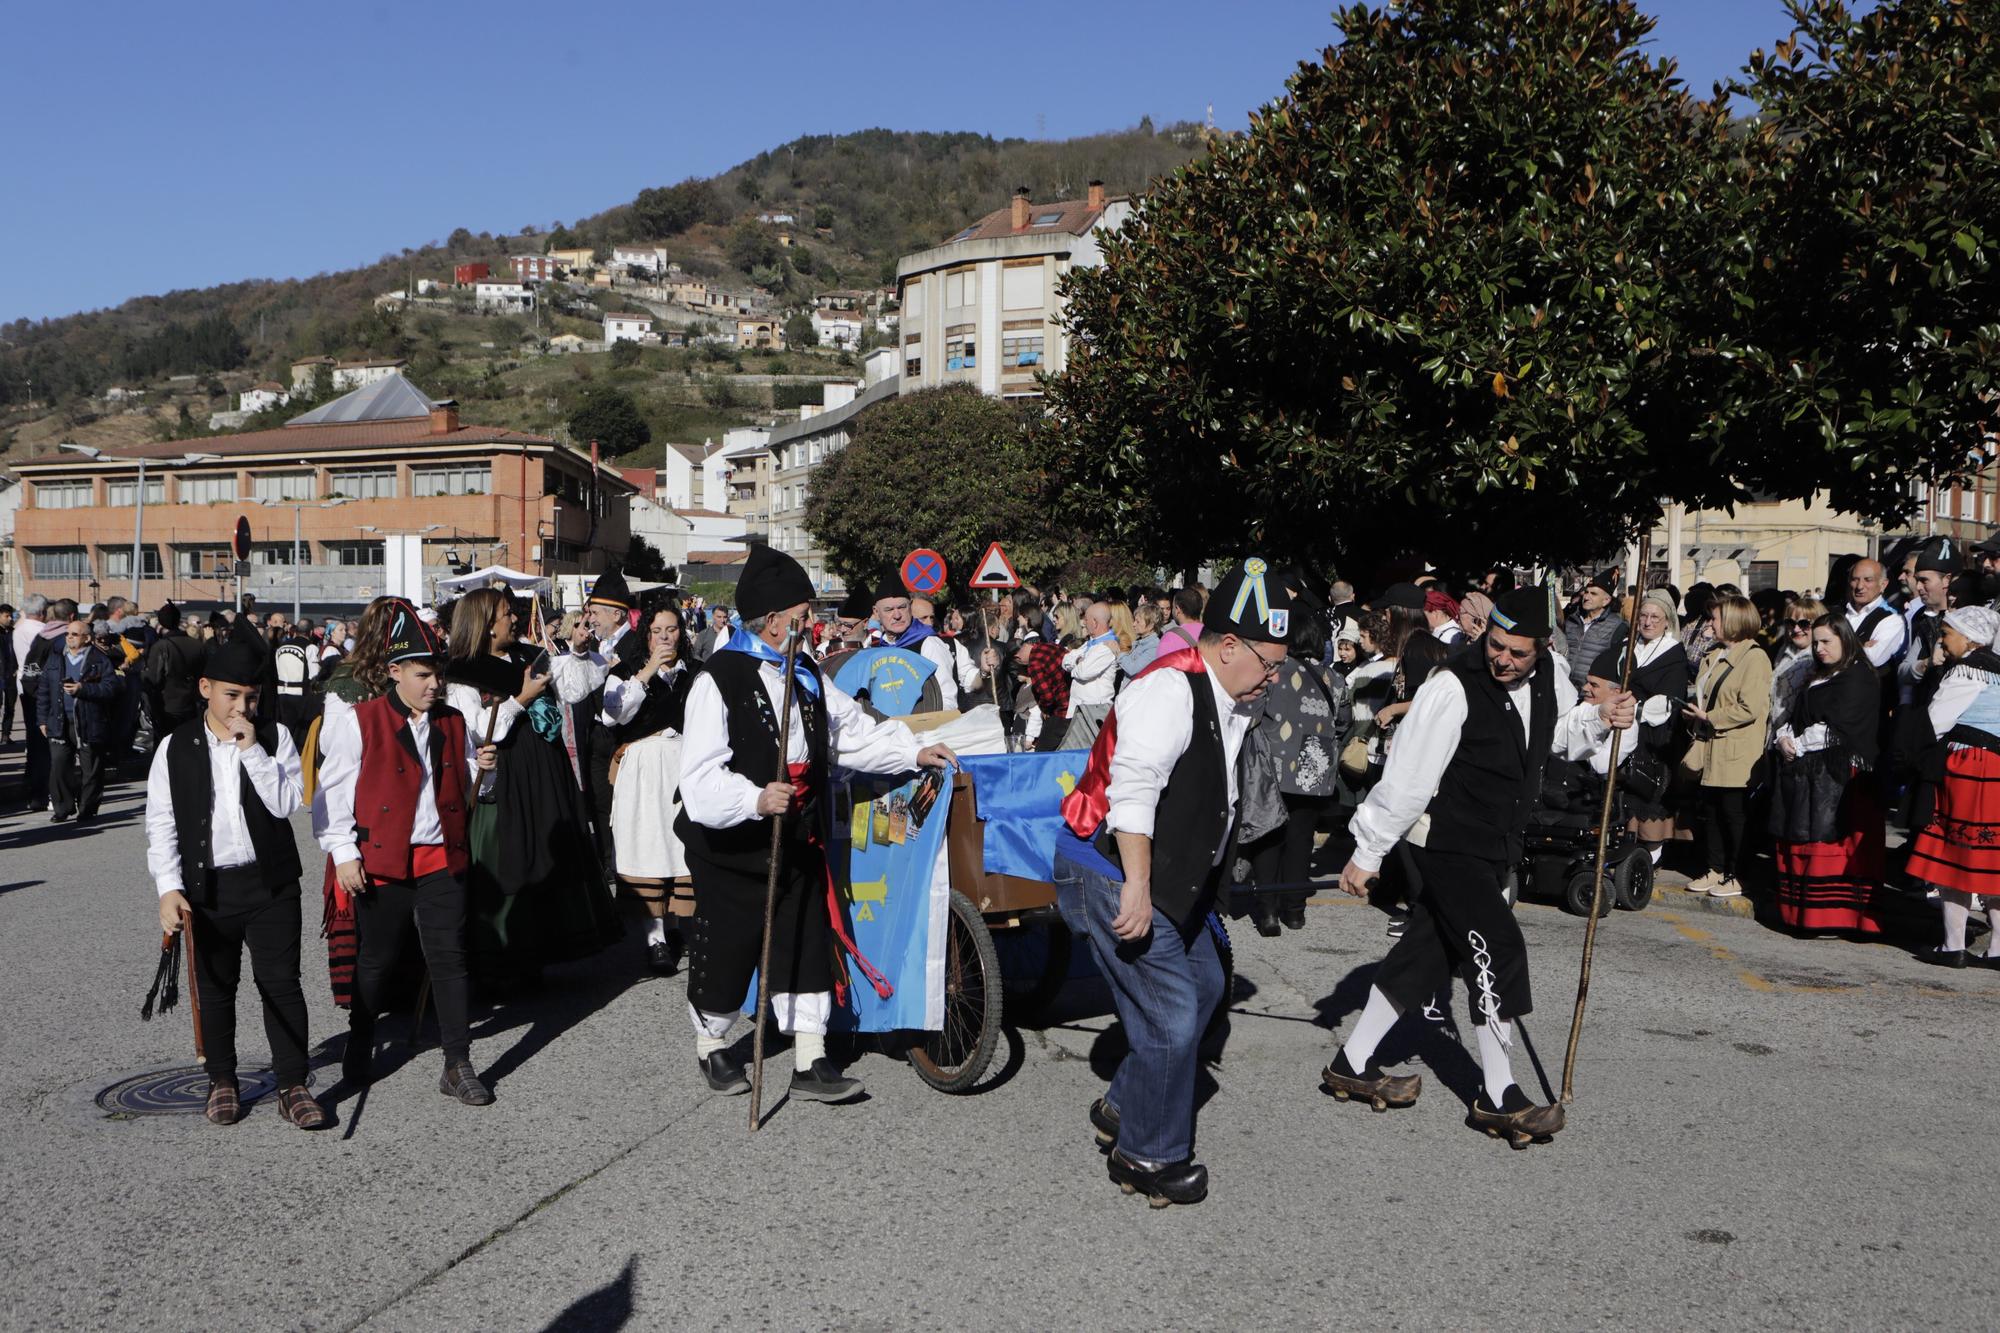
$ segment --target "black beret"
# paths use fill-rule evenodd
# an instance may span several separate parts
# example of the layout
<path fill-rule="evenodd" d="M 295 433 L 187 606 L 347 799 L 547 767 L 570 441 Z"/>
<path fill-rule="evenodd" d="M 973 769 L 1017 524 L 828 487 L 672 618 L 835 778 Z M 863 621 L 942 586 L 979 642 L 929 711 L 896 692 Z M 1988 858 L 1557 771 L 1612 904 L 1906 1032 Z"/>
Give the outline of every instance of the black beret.
<path fill-rule="evenodd" d="M 1498 599 L 1489 618 L 1489 624 L 1509 634 L 1539 639 L 1549 638 L 1553 632 L 1546 591 L 1540 587 L 1532 586 L 1512 590 Z"/>
<path fill-rule="evenodd" d="M 1221 582 L 1207 600 L 1202 622 L 1205 631 L 1221 634 L 1233 634 L 1240 639 L 1279 644 L 1288 643 L 1291 630 L 1291 597 L 1269 561 L 1254 555 L 1240 562 Z"/>

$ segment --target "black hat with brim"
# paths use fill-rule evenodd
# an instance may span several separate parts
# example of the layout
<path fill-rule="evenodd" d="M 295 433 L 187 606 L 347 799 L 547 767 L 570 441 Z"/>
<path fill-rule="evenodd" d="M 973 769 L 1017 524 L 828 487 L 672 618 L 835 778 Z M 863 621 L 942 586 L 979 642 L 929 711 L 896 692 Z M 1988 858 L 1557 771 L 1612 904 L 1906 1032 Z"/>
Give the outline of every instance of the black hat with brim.
<path fill-rule="evenodd" d="M 737 586 L 737 611 L 745 622 L 812 601 L 815 592 L 810 577 L 796 559 L 766 544 L 760 543 L 751 547 Z"/>
<path fill-rule="evenodd" d="M 1275 567 L 1263 557 L 1251 556 L 1240 562 L 1221 582 L 1207 601 L 1202 621 L 1204 631 L 1232 635 L 1244 640 L 1280 644 L 1289 642 L 1292 610 L 1291 598 Z"/>
<path fill-rule="evenodd" d="M 1624 662 L 1627 644 L 1621 643 L 1605 649 L 1592 664 L 1587 674 L 1612 682 L 1622 682 L 1624 678 Z"/>
<path fill-rule="evenodd" d="M 1939 536 L 1926 541 L 1919 549 L 1915 570 L 1938 572 L 1954 575 L 1962 572 L 1963 564 L 1959 546 L 1948 536 Z"/>
<path fill-rule="evenodd" d="M 1549 599 L 1544 589 L 1532 586 L 1512 590 L 1498 599 L 1489 617 L 1489 625 L 1509 634 L 1537 639 L 1547 639 L 1554 631 L 1549 609 Z"/>
<path fill-rule="evenodd" d="M 619 566 L 613 565 L 594 580 L 585 604 L 602 604 L 629 611 L 635 606 L 635 600 Z"/>
<path fill-rule="evenodd" d="M 201 676 L 213 682 L 255 687 L 262 684 L 267 666 L 267 657 L 257 646 L 231 638 L 211 647 L 204 657 Z"/>
<path fill-rule="evenodd" d="M 872 616 L 874 600 L 865 589 L 858 588 L 849 592 L 838 608 L 838 615 L 843 619 L 866 620 Z"/>
<path fill-rule="evenodd" d="M 909 599 L 912 595 L 902 578 L 900 572 L 891 572 L 878 585 L 873 598 L 875 602 L 898 599 Z"/>
<path fill-rule="evenodd" d="M 1371 607 L 1378 610 L 1397 607 L 1422 612 L 1425 602 L 1425 591 L 1412 582 L 1399 582 L 1391 585 L 1371 601 Z"/>
<path fill-rule="evenodd" d="M 429 626 L 420 618 L 414 607 L 405 601 L 397 601 L 386 638 L 385 663 L 392 665 L 403 661 L 438 658 L 441 654 L 441 645 Z"/>

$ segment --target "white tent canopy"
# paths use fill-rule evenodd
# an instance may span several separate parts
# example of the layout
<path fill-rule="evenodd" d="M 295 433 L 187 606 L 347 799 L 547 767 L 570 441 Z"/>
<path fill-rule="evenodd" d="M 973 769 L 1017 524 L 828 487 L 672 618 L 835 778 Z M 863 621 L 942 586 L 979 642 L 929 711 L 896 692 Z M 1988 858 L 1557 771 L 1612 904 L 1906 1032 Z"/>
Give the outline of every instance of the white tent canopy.
<path fill-rule="evenodd" d="M 499 584 L 520 592 L 533 592 L 546 591 L 551 584 L 548 578 L 517 571 L 504 566 L 495 565 L 482 568 L 467 574 L 437 580 L 440 592 L 462 593 Z"/>

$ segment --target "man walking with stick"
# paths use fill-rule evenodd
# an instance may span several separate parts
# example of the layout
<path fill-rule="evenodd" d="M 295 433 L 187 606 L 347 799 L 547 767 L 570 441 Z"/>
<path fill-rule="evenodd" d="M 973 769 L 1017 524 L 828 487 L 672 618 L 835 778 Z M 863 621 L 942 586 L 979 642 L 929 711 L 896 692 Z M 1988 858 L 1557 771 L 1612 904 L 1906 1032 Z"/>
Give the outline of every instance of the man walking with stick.
<path fill-rule="evenodd" d="M 824 851 L 831 837 L 830 767 L 887 775 L 956 763 L 946 746 L 922 747 L 902 722 L 872 720 L 855 700 L 822 676 L 806 653 L 787 651 L 791 636 L 803 632 L 814 589 L 799 562 L 766 545 L 753 546 L 737 590 L 742 626 L 714 649 L 687 697 L 680 785 L 683 808 L 675 828 L 686 849 L 696 899 L 687 994 L 701 1072 L 711 1089 L 733 1095 L 751 1090 L 742 1066 L 724 1048 L 763 955 L 768 974 L 757 979 L 781 1030 L 795 1035 L 792 1096 L 835 1103 L 857 1097 L 863 1086 L 827 1059 L 825 1045 L 835 986 L 836 949 L 845 943 Z M 774 851 L 771 821 L 781 821 Z"/>
<path fill-rule="evenodd" d="M 1458 972 L 1467 985 L 1484 1079 L 1469 1121 L 1517 1148 L 1549 1138 L 1565 1124 L 1561 1105 L 1533 1105 L 1515 1082 L 1511 1066 L 1512 1022 L 1532 1011 L 1524 938 L 1502 894 L 1503 872 L 1520 860 L 1524 823 L 1539 794 L 1543 767 L 1552 752 L 1583 760 L 1635 721 L 1633 697 L 1622 690 L 1596 705 L 1579 703 L 1576 688 L 1546 652 L 1553 626 L 1544 592 L 1531 587 L 1508 593 L 1496 603 L 1484 638 L 1426 679 L 1399 728 L 1382 779 L 1351 820 L 1357 849 L 1340 877 L 1343 890 L 1363 897 L 1390 858 L 1413 910 L 1408 925 L 1375 974 L 1366 1005 L 1321 1081 L 1337 1098 L 1369 1101 L 1377 1111 L 1414 1103 L 1422 1087 L 1419 1077 L 1386 1075 L 1374 1061 L 1376 1048 L 1405 1010 L 1426 1005 Z"/>

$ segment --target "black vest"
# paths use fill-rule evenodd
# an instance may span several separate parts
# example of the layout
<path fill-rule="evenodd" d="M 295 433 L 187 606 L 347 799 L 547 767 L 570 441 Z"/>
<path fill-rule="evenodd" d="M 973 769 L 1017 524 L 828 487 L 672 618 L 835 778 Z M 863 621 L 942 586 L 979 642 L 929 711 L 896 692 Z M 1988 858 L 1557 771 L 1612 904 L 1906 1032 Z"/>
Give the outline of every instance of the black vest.
<path fill-rule="evenodd" d="M 1234 848 L 1234 810 L 1229 799 L 1226 755 L 1214 691 L 1206 674 L 1186 673 L 1193 702 L 1193 725 L 1190 740 L 1171 772 L 1156 807 L 1152 854 L 1151 893 L 1154 906 L 1184 929 L 1199 924 L 1213 902 L 1219 880 L 1214 860 L 1216 849 L 1226 834 L 1231 838 L 1219 870 L 1228 871 Z"/>
<path fill-rule="evenodd" d="M 1886 604 L 1867 614 L 1855 628 L 1856 637 L 1865 646 L 1878 625 L 1889 618 L 1901 616 L 1901 612 Z M 1878 678 L 1887 685 L 1883 706 L 1885 711 L 1893 708 L 1897 698 L 1895 682 L 1896 673 L 1900 658 L 1893 654 L 1886 663 L 1874 669 Z M 1905 650 L 1909 646 L 1906 635 Z"/>
<path fill-rule="evenodd" d="M 760 787 L 785 779 L 777 712 L 762 685 L 759 660 L 741 652 L 717 650 L 704 663 L 704 671 L 714 680 L 726 709 L 727 736 L 731 752 L 729 769 Z M 713 829 L 692 820 L 683 806 L 674 830 L 692 857 L 760 878 L 768 872 L 772 836 L 767 819 L 748 820 L 727 829 Z M 820 699 L 797 687 L 792 698 L 805 732 L 813 786 L 822 799 L 827 793 L 829 744 L 826 711 Z M 826 842 L 830 837 L 829 802 L 816 798 L 799 815 L 786 818 L 784 832 L 788 841 L 802 842 L 814 831 Z M 797 661 L 818 679 L 817 666 L 802 654 Z"/>
<path fill-rule="evenodd" d="M 1555 687 L 1550 657 L 1544 652 L 1530 681 L 1530 735 L 1524 739 L 1521 722 L 1506 689 L 1490 675 L 1483 650 L 1450 660 L 1443 669 L 1457 675 L 1467 699 L 1468 712 L 1455 753 L 1428 808 L 1431 824 L 1425 846 L 1434 850 L 1447 850 L 1506 864 L 1519 859 L 1525 820 L 1537 799 L 1557 720 Z"/>
<path fill-rule="evenodd" d="M 211 822 L 214 796 L 203 716 L 174 729 L 168 744 L 167 770 L 174 801 L 174 813 L 184 892 L 199 894 L 206 874 L 212 869 Z M 265 885 L 274 890 L 297 887 L 302 867 L 290 823 L 270 814 L 246 772 L 240 774 L 240 798 L 246 826 Z M 266 721 L 255 726 L 256 740 L 273 756 L 277 754 L 279 724 Z"/>
<path fill-rule="evenodd" d="M 683 668 L 664 679 L 655 673 L 645 682 L 643 699 L 637 712 L 632 719 L 615 730 L 616 742 L 622 746 L 669 729 L 677 731 L 683 729 L 686 697 L 701 666 L 689 661 Z M 622 667 L 613 673 L 614 678 L 630 679 L 637 671 L 627 671 Z"/>

